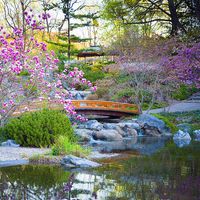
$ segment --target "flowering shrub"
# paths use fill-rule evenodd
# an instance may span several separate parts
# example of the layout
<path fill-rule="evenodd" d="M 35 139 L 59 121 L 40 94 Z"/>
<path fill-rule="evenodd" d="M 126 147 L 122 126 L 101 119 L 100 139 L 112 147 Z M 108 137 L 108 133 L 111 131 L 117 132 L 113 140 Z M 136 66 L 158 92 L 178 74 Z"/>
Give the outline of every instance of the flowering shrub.
<path fill-rule="evenodd" d="M 191 85 L 196 85 L 197 88 L 200 88 L 200 42 L 196 43 L 195 43 L 188 45 L 183 45 L 177 49 L 174 56 L 170 56 L 163 58 L 163 65 L 168 67 L 168 68 L 170 72 L 170 76 L 174 78 L 177 78 L 183 83 Z"/>
<path fill-rule="evenodd" d="M 92 87 L 92 83 L 83 78 L 83 72 L 75 68 L 72 70 L 65 69 L 62 73 L 56 74 L 57 66 L 59 60 L 55 58 L 55 54 L 53 51 L 49 52 L 47 50 L 47 45 L 43 42 L 39 42 L 34 36 L 36 32 L 40 31 L 45 27 L 42 27 L 42 20 L 43 20 L 50 16 L 44 14 L 35 16 L 30 9 L 30 13 L 26 12 L 25 14 L 26 28 L 26 34 L 24 34 L 24 30 L 15 28 L 12 35 L 6 33 L 3 27 L 0 27 L 0 122 L 0 126 L 4 125 L 12 114 L 20 105 L 37 97 L 41 100 L 46 99 L 62 104 L 69 115 L 73 115 L 77 120 L 84 120 L 83 116 L 76 115 L 70 99 L 71 97 L 70 90 L 76 83 L 88 85 L 92 90 L 96 90 L 96 87 Z M 24 73 L 29 75 L 26 76 L 19 76 Z M 67 90 L 64 84 L 67 85 Z"/>

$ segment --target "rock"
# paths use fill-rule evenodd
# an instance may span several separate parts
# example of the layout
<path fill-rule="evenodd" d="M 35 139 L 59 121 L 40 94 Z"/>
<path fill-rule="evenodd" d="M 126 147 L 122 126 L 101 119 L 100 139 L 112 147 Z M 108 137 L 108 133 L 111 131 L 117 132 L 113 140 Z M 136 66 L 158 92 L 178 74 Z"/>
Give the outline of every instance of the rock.
<path fill-rule="evenodd" d="M 156 127 L 150 126 L 146 124 L 143 126 L 143 131 L 144 135 L 158 137 L 162 136 L 161 135 L 161 133 Z"/>
<path fill-rule="evenodd" d="M 107 130 L 108 129 L 115 129 L 116 128 L 116 124 L 110 123 L 104 123 L 103 126 L 103 128 Z"/>
<path fill-rule="evenodd" d="M 175 140 L 174 141 L 174 142 L 176 145 L 177 146 L 181 148 L 181 147 L 188 146 L 190 144 L 191 140 L 177 139 Z"/>
<path fill-rule="evenodd" d="M 87 129 L 96 130 L 98 131 L 103 129 L 103 124 L 100 123 L 96 120 L 90 120 L 86 123 L 86 127 Z"/>
<path fill-rule="evenodd" d="M 95 140 L 99 140 L 112 141 L 122 140 L 123 138 L 116 130 L 112 130 L 113 129 L 109 130 L 103 130 L 96 132 L 93 133 L 93 137 Z"/>
<path fill-rule="evenodd" d="M 140 130 L 140 125 L 138 123 L 132 122 L 133 123 L 129 122 L 124 122 L 116 124 L 123 129 L 128 128 L 126 127 L 138 130 Z"/>
<path fill-rule="evenodd" d="M 92 151 L 89 157 L 89 158 L 94 159 L 102 159 L 116 157 L 121 155 L 117 153 L 101 153 L 98 151 L 93 151 L 93 153 Z"/>
<path fill-rule="evenodd" d="M 147 114 L 141 114 L 137 120 L 137 121 L 140 125 L 144 131 L 144 134 L 155 136 L 160 136 L 162 134 L 169 134 L 170 130 L 163 121 L 151 115 Z"/>
<path fill-rule="evenodd" d="M 119 126 L 117 126 L 115 130 L 117 130 L 119 134 L 123 137 L 137 137 L 138 135 L 136 130 L 126 126 L 126 124 L 123 129 Z"/>
<path fill-rule="evenodd" d="M 200 141 L 200 130 L 196 130 L 195 129 L 194 134 L 195 141 Z"/>
<path fill-rule="evenodd" d="M 191 140 L 191 138 L 188 132 L 185 132 L 180 130 L 173 136 L 173 140 Z"/>
<path fill-rule="evenodd" d="M 129 123 L 124 122 L 122 123 L 115 124 L 111 123 L 106 123 L 103 125 L 104 129 L 109 130 L 115 130 L 123 137 L 128 137 L 137 136 L 137 131 L 134 129 L 138 129 L 138 132 L 140 128 L 139 124 L 135 123 L 133 123 L 127 122 Z"/>
<path fill-rule="evenodd" d="M 80 139 L 80 141 L 90 141 L 93 131 L 86 129 L 76 129 L 75 131 L 75 135 L 77 135 Z"/>
<path fill-rule="evenodd" d="M 101 166 L 101 164 L 94 162 L 90 160 L 84 158 L 80 158 L 72 155 L 67 155 L 69 156 L 65 156 L 61 161 L 61 165 L 64 165 L 65 167 L 74 168 L 92 168 Z"/>
<path fill-rule="evenodd" d="M 177 127 L 181 130 L 185 132 L 186 132 L 190 133 L 191 131 L 191 125 L 187 123 L 181 123 L 183 124 L 178 124 Z"/>
<path fill-rule="evenodd" d="M 138 135 L 136 130 L 134 129 L 130 129 L 129 134 L 131 137 L 137 137 Z"/>
<path fill-rule="evenodd" d="M 79 93 L 78 92 L 75 96 L 75 99 L 78 100 L 83 100 L 85 98 Z"/>
<path fill-rule="evenodd" d="M 21 145 L 17 144 L 16 143 L 14 140 L 8 140 L 6 141 L 1 143 L 1 146 L 6 147 L 18 147 Z"/>
<path fill-rule="evenodd" d="M 124 137 L 126 133 L 118 126 L 116 126 L 115 129 L 122 137 Z"/>
<path fill-rule="evenodd" d="M 187 146 L 190 144 L 191 140 L 191 138 L 188 132 L 185 132 L 181 130 L 179 130 L 174 136 L 173 138 L 174 142 L 178 147 L 182 147 Z"/>
<path fill-rule="evenodd" d="M 124 133 L 123 137 L 131 137 L 139 135 L 140 131 L 141 133 L 141 128 L 139 124 L 134 122 L 129 121 L 127 122 L 118 123 L 117 126 L 118 126 L 122 129 L 125 134 Z"/>

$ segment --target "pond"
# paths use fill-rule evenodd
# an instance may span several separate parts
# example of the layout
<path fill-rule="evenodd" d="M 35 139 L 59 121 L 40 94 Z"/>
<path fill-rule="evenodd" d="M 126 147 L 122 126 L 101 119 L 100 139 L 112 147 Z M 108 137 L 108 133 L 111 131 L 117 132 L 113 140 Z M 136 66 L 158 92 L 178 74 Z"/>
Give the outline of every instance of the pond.
<path fill-rule="evenodd" d="M 199 143 L 194 141 L 188 146 L 179 148 L 171 141 L 167 141 L 164 147 L 160 147 L 159 151 L 149 154 L 142 155 L 142 151 L 129 151 L 114 159 L 107 159 L 103 160 L 104 165 L 98 169 L 86 170 L 71 170 L 65 169 L 59 166 L 43 165 L 28 165 L 0 168 L 0 200 L 19 200 L 23 199 L 32 200 L 57 200 L 62 199 L 91 200 L 95 199 L 100 200 L 166 200 L 200 200 L 200 147 Z"/>

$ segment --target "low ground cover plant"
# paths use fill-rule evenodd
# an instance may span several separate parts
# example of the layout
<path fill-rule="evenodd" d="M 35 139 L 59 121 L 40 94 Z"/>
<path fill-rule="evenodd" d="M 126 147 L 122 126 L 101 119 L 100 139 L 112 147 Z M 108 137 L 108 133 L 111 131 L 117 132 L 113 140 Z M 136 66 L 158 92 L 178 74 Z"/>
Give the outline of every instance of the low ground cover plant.
<path fill-rule="evenodd" d="M 84 148 L 75 142 L 70 141 L 68 137 L 61 135 L 60 135 L 56 138 L 55 143 L 52 147 L 52 152 L 51 150 L 52 155 L 56 156 L 61 155 L 72 154 L 77 156 L 81 156 L 82 157 L 88 155 L 90 153 L 90 149 L 88 149 Z"/>

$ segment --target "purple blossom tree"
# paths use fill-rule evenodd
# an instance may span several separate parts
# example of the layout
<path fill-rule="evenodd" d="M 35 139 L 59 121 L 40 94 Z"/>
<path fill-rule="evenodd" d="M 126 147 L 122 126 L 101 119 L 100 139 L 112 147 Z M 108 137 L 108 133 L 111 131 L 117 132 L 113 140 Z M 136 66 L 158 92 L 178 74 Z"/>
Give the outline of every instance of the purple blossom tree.
<path fill-rule="evenodd" d="M 162 64 L 167 67 L 167 68 L 169 72 L 169 76 L 180 81 L 181 82 L 185 84 L 192 85 L 196 85 L 197 88 L 200 88 L 200 42 L 196 42 L 198 43 L 193 43 L 188 45 L 184 44 L 177 49 L 176 50 L 173 56 L 168 56 L 163 58 L 162 60 Z"/>

